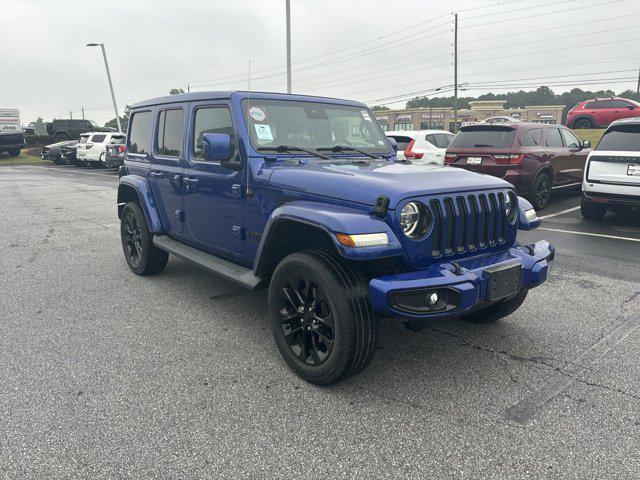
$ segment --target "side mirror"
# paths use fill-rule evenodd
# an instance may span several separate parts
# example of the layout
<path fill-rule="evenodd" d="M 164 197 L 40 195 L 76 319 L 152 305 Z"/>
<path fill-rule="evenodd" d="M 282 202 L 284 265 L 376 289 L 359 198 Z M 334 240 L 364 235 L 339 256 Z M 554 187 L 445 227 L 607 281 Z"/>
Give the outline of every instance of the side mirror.
<path fill-rule="evenodd" d="M 223 134 L 205 133 L 202 140 L 204 159 L 208 161 L 222 162 L 230 160 L 232 156 L 232 150 L 231 139 L 228 134 Z"/>
<path fill-rule="evenodd" d="M 584 140 L 582 143 L 582 148 L 585 149 L 591 148 L 591 142 L 588 140 Z"/>
<path fill-rule="evenodd" d="M 397 143 L 395 139 L 391 137 L 387 137 L 387 139 L 392 148 L 395 153 L 397 153 L 398 149 L 398 147 Z"/>
<path fill-rule="evenodd" d="M 518 229 L 521 230 L 532 230 L 538 227 L 541 223 L 541 219 L 538 217 L 536 212 L 530 202 L 522 197 L 518 197 L 519 220 Z"/>

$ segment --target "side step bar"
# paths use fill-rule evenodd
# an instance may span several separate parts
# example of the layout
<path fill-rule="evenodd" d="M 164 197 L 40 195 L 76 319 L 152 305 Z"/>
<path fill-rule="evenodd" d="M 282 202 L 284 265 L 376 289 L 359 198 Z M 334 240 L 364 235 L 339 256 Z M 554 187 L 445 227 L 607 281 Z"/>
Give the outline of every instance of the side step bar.
<path fill-rule="evenodd" d="M 235 282 L 248 289 L 256 289 L 260 284 L 262 279 L 254 275 L 252 270 L 246 268 L 232 263 L 220 258 L 179 242 L 165 235 L 153 236 L 153 244 L 160 249 L 190 262 L 218 275 Z"/>

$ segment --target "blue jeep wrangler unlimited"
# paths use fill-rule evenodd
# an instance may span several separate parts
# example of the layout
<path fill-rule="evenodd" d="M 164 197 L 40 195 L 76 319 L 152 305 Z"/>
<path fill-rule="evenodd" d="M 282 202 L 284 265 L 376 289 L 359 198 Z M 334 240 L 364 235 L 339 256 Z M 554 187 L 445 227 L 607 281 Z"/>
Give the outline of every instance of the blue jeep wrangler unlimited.
<path fill-rule="evenodd" d="M 513 187 L 500 179 L 448 167 L 415 165 L 397 162 L 394 148 L 365 104 L 328 98 L 252 92 L 201 92 L 163 97 L 138 103 L 132 106 L 124 165 L 121 169 L 117 203 L 123 249 L 128 266 L 138 275 L 156 274 L 164 268 L 171 253 L 251 289 L 268 284 L 268 314 L 277 346 L 289 366 L 308 382 L 326 385 L 362 371 L 372 359 L 378 334 L 376 315 L 400 317 L 416 328 L 425 319 L 462 317 L 474 322 L 492 322 L 515 311 L 525 299 L 529 289 L 545 281 L 555 250 L 545 240 L 524 247 L 516 244 L 517 229 L 534 229 L 540 222 L 529 202 L 515 195 Z"/>

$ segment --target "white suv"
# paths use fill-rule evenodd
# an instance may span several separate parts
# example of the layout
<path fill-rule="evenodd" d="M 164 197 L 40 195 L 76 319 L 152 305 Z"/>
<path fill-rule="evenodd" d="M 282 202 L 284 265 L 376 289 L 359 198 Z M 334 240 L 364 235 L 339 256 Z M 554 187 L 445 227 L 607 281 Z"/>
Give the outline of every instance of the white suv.
<path fill-rule="evenodd" d="M 455 135 L 445 130 L 420 130 L 418 131 L 389 131 L 385 132 L 388 137 L 395 139 L 398 146 L 397 157 L 400 160 L 410 160 L 416 163 L 443 165 L 446 148 L 449 146 Z"/>
<path fill-rule="evenodd" d="M 86 164 L 95 164 L 93 166 L 104 165 L 106 154 L 106 146 L 118 143 L 122 143 L 126 135 L 120 132 L 97 132 L 93 133 L 85 133 L 81 135 L 77 145 L 76 158 L 80 161 Z"/>
<path fill-rule="evenodd" d="M 628 208 L 640 209 L 640 118 L 630 118 L 612 122 L 605 132 L 596 149 L 589 154 L 586 165 L 582 188 L 581 214 L 585 219 L 599 220 L 603 218 L 608 210 L 618 210 Z"/>

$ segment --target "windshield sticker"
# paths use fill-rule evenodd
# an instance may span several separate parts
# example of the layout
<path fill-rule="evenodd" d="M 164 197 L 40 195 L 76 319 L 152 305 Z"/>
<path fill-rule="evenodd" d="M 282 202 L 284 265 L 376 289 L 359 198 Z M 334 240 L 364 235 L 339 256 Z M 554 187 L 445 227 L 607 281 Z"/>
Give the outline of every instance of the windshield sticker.
<path fill-rule="evenodd" d="M 263 122 L 267 117 L 265 110 L 259 107 L 254 106 L 250 108 L 249 113 L 250 117 L 254 120 L 259 122 Z"/>
<path fill-rule="evenodd" d="M 361 114 L 364 120 L 371 122 L 372 122 L 372 120 L 370 116 L 366 110 L 361 110 Z"/>
<path fill-rule="evenodd" d="M 254 124 L 254 127 L 256 131 L 257 138 L 260 140 L 267 140 L 272 141 L 273 139 L 272 133 L 269 125 L 267 124 Z"/>

